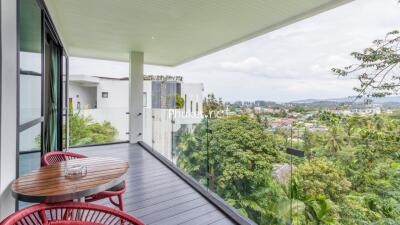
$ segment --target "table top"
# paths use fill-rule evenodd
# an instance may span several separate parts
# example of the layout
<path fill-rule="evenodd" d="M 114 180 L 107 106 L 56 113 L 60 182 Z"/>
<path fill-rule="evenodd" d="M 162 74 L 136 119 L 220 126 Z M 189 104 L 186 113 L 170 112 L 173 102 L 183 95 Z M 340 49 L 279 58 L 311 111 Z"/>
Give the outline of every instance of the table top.
<path fill-rule="evenodd" d="M 78 199 L 107 190 L 117 185 L 123 181 L 129 166 L 127 162 L 122 160 L 111 158 L 105 158 L 91 157 L 89 158 L 74 159 L 48 166 L 43 167 L 28 174 L 20 177 L 14 181 L 11 187 L 12 195 L 19 200 L 29 202 L 43 202 L 50 203 L 66 201 Z M 84 165 L 87 167 L 87 175 L 82 177 L 77 177 L 73 178 L 64 176 L 66 166 L 77 165 L 75 164 Z"/>

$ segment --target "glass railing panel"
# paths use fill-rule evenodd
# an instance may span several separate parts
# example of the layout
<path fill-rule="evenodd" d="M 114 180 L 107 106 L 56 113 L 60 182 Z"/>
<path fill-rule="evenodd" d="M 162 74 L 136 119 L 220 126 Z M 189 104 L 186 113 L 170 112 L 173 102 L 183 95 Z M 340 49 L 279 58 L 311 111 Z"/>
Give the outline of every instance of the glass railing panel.
<path fill-rule="evenodd" d="M 174 156 L 173 161 L 176 165 L 176 166 L 190 175 L 200 183 L 209 189 L 210 185 L 209 179 L 210 159 L 211 155 L 209 154 L 210 152 L 208 148 L 207 141 L 208 141 L 206 133 L 207 127 L 207 118 L 202 118 L 199 123 L 195 125 L 179 124 L 175 122 L 174 126 L 173 139 L 173 147 L 172 151 Z"/>
<path fill-rule="evenodd" d="M 112 143 L 124 141 L 129 141 L 129 119 L 128 108 L 115 108 L 88 108 L 77 110 L 79 109 L 70 110 L 69 117 L 69 147 Z"/>
<path fill-rule="evenodd" d="M 400 172 L 400 142 L 399 138 L 400 124 L 398 119 L 385 115 L 377 116 L 338 115 L 322 112 L 305 112 L 303 116 L 293 116 L 282 110 L 269 114 L 253 115 L 243 113 L 235 115 L 224 114 L 210 118 L 204 117 L 194 124 L 180 122 L 175 114 L 163 114 L 158 110 L 149 109 L 147 119 L 151 124 L 151 130 L 146 139 L 150 146 L 171 160 L 175 165 L 195 179 L 210 191 L 218 195 L 235 208 L 244 216 L 260 224 L 369 224 L 373 221 L 383 224 L 398 224 L 399 195 L 400 191 L 398 180 Z"/>
<path fill-rule="evenodd" d="M 166 159 L 172 160 L 172 140 L 173 122 L 175 119 L 174 110 L 172 109 L 154 108 L 156 109 L 151 109 L 151 132 L 152 130 L 151 137 L 151 147 L 158 152 L 163 155 Z"/>
<path fill-rule="evenodd" d="M 349 115 L 343 115 L 323 112 L 299 128 L 304 132 L 299 136 L 300 142 L 295 147 L 304 151 L 304 157 L 293 157 L 292 195 L 293 201 L 291 208 L 291 224 L 397 224 L 400 204 L 398 194 L 400 190 L 398 184 L 400 143 L 398 138 L 399 126 L 399 121 L 387 115 L 373 115 L 369 116 Z M 319 124 L 313 126 L 309 124 Z"/>

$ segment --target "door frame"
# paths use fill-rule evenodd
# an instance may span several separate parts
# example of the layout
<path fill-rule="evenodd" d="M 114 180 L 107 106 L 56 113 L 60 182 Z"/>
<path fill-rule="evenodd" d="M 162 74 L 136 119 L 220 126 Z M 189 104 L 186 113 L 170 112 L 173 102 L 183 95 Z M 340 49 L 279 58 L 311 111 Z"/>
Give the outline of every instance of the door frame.
<path fill-rule="evenodd" d="M 17 111 L 16 130 L 17 134 L 16 141 L 16 175 L 19 176 L 20 156 L 21 155 L 40 152 L 41 157 L 43 154 L 43 134 L 44 128 L 43 124 L 44 120 L 43 107 L 44 103 L 45 61 L 44 51 L 45 37 L 46 33 L 51 34 L 52 38 L 58 46 L 60 51 L 59 62 L 59 84 L 60 86 L 58 96 L 59 99 L 58 104 L 58 116 L 57 120 L 58 126 L 58 135 L 57 139 L 58 146 L 57 150 L 61 151 L 67 149 L 68 145 L 63 146 L 63 134 L 68 137 L 68 113 L 64 113 L 64 105 L 68 110 L 68 100 L 69 56 L 65 49 L 45 4 L 43 0 L 31 0 L 36 2 L 41 12 L 41 60 L 42 58 L 41 67 L 41 117 L 20 125 L 20 78 L 21 74 L 32 75 L 36 75 L 40 76 L 40 74 L 33 74 L 26 71 L 22 71 L 20 67 L 20 41 L 21 37 L 20 28 L 20 12 L 21 0 L 17 0 L 17 91 Z M 35 150 L 23 152 L 20 152 L 19 136 L 21 132 L 38 124 L 41 123 L 41 132 L 42 138 L 39 150 Z M 66 124 L 66 130 L 63 129 L 63 118 L 65 118 Z M 64 80 L 63 73 L 65 68 L 65 80 Z M 63 80 L 65 82 L 65 86 L 63 86 Z M 18 204 L 16 204 L 16 208 L 18 209 Z M 68 142 L 68 138 L 64 139 Z M 66 89 L 64 93 L 64 88 Z"/>
<path fill-rule="evenodd" d="M 58 100 L 57 101 L 57 147 L 58 151 L 62 151 L 62 136 L 63 128 L 62 130 L 63 108 L 63 91 L 62 84 L 63 80 L 62 69 L 64 50 L 55 33 L 55 29 L 51 29 L 51 23 L 44 17 L 43 25 L 44 29 L 42 29 L 43 34 L 42 35 L 42 43 L 43 47 L 42 52 L 43 52 L 42 57 L 42 70 L 43 74 L 42 93 L 42 114 L 43 120 L 41 134 L 42 134 L 41 147 L 41 157 L 44 153 L 44 144 L 43 146 L 45 136 L 44 135 L 46 120 L 44 113 L 44 109 L 47 105 L 46 104 L 46 100 L 48 97 L 45 91 L 46 84 L 48 77 L 46 77 L 47 73 L 46 68 L 46 45 L 45 43 L 48 37 L 56 44 L 59 52 L 60 53 L 57 60 L 58 65 L 58 76 L 57 85 L 59 86 L 57 96 Z"/>

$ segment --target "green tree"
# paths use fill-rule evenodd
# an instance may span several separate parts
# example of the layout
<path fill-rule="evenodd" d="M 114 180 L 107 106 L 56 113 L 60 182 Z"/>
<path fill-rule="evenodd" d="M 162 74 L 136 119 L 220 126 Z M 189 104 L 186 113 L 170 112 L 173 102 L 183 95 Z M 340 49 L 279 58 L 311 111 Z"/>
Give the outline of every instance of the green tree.
<path fill-rule="evenodd" d="M 341 126 L 342 125 L 344 129 L 347 136 L 347 138 L 346 136 L 348 146 L 351 146 L 352 142 L 352 139 L 355 129 L 358 127 L 360 120 L 359 116 L 351 116 L 343 118 L 342 122 Z"/>
<path fill-rule="evenodd" d="M 210 118 L 214 118 L 217 117 L 220 112 L 224 110 L 224 106 L 221 98 L 217 99 L 214 95 L 213 93 L 207 95 L 207 99 L 206 97 L 203 101 L 203 115 L 204 115 Z"/>
<path fill-rule="evenodd" d="M 400 142 L 400 120 L 396 117 L 383 115 L 367 116 L 348 116 L 325 112 L 321 112 L 307 122 L 325 125 L 326 131 L 305 130 L 300 148 L 305 150 L 307 159 L 293 159 L 293 182 L 288 182 L 289 178 L 274 170 L 289 162 L 287 155 L 282 150 L 290 144 L 287 130 L 279 129 L 273 132 L 268 130 L 259 120 L 251 118 L 247 115 L 227 116 L 206 121 L 197 126 L 193 133 L 186 133 L 180 137 L 177 165 L 214 191 L 242 213 L 259 224 L 287 224 L 290 217 L 292 225 L 343 224 L 348 225 L 361 224 L 365 225 L 380 224 L 400 224 Z"/>
<path fill-rule="evenodd" d="M 352 52 L 351 54 L 358 62 L 343 68 L 333 68 L 332 71 L 339 76 L 350 76 L 354 75 L 360 82 L 360 86 L 353 88 L 358 93 L 358 97 L 383 97 L 389 95 L 394 95 L 399 94 L 400 88 L 400 46 L 400 31 L 393 31 L 388 33 L 385 38 L 373 41 L 373 45 L 370 47 L 365 49 L 361 52 Z"/>
<path fill-rule="evenodd" d="M 327 132 L 328 138 L 326 146 L 327 151 L 332 155 L 336 156 L 338 152 L 339 152 L 342 150 L 343 142 L 342 136 L 340 134 L 340 129 L 338 125 L 332 125 L 328 130 L 328 134 Z"/>
<path fill-rule="evenodd" d="M 261 224 L 269 224 L 267 215 L 274 215 L 270 211 L 268 199 L 272 197 L 268 195 L 271 191 L 272 185 L 276 186 L 271 178 L 271 171 L 273 162 L 283 161 L 284 158 L 273 138 L 273 134 L 265 131 L 262 125 L 255 120 L 245 115 L 240 116 L 231 116 L 215 119 L 209 122 L 209 129 L 213 132 L 208 139 L 210 141 L 207 145 L 206 126 L 205 122 L 196 127 L 194 134 L 189 134 L 183 137 L 180 147 L 180 152 L 178 160 L 178 166 L 188 172 L 197 179 L 204 183 L 207 179 L 207 165 L 211 166 L 210 172 L 214 183 L 215 191 L 243 214 L 253 219 Z M 276 196 L 276 201 L 282 197 Z M 209 160 L 207 160 L 207 154 L 209 154 Z"/>
<path fill-rule="evenodd" d="M 176 97 L 176 107 L 177 109 L 181 109 L 183 108 L 185 103 L 183 98 L 182 97 L 182 96 L 177 94 Z"/>
<path fill-rule="evenodd" d="M 332 224 L 336 224 L 337 218 L 338 216 L 335 211 L 334 207 L 335 207 L 334 203 L 330 200 L 323 197 L 319 197 L 311 200 L 307 200 L 305 203 L 306 207 L 305 208 L 305 212 L 308 224 L 325 225 Z"/>
<path fill-rule="evenodd" d="M 105 121 L 101 123 L 94 122 L 92 118 L 87 116 L 82 115 L 78 112 L 73 112 L 70 109 L 69 122 L 69 145 L 72 146 L 106 143 L 114 141 L 117 134 L 117 130 L 112 126 L 110 122 Z"/>
<path fill-rule="evenodd" d="M 300 199 L 316 199 L 320 197 L 330 199 L 336 201 L 342 199 L 350 190 L 351 182 L 347 180 L 346 176 L 344 171 L 339 168 L 333 163 L 327 160 L 328 159 L 319 158 L 317 159 L 313 159 L 302 164 L 295 170 L 296 179 L 298 180 L 299 185 L 301 185 Z"/>

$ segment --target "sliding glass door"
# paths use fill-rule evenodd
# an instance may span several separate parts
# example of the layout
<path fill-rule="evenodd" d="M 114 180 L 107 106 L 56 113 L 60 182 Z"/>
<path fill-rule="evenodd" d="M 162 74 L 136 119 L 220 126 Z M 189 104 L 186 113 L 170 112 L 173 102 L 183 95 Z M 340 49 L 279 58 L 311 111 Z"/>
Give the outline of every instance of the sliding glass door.
<path fill-rule="evenodd" d="M 39 168 L 41 161 L 41 157 L 44 153 L 52 151 L 60 151 L 68 147 L 65 143 L 67 143 L 68 123 L 68 95 L 67 91 L 68 87 L 68 58 L 57 35 L 48 15 L 46 13 L 41 1 L 33 0 L 19 0 L 19 56 L 18 95 L 19 106 L 17 123 L 18 127 L 17 153 L 18 155 L 17 168 L 18 176 L 21 176 L 32 170 Z M 25 206 L 21 202 L 20 207 Z"/>
<path fill-rule="evenodd" d="M 69 85 L 68 62 L 68 57 L 67 55 L 64 51 L 63 53 L 61 66 L 62 76 L 62 81 L 61 90 L 62 96 L 61 100 L 62 108 L 62 129 L 61 133 L 62 137 L 61 136 L 62 142 L 62 149 L 66 151 L 69 147 L 69 116 L 70 112 L 68 92 Z"/>
<path fill-rule="evenodd" d="M 42 105 L 43 79 L 44 81 L 42 65 L 43 64 L 42 29 L 42 11 L 35 0 L 20 0 L 19 9 L 19 38 L 20 36 L 19 44 L 20 48 L 19 57 L 19 62 L 20 70 L 18 79 L 19 81 L 19 98 L 18 135 L 19 166 L 18 174 L 22 175 L 31 170 L 39 167 L 42 147 L 42 124 L 43 120 Z"/>
<path fill-rule="evenodd" d="M 45 73 L 44 86 L 44 93 L 43 110 L 44 114 L 43 139 L 43 153 L 61 150 L 61 139 L 60 141 L 61 123 L 61 84 L 61 47 L 56 42 L 54 36 L 46 24 L 44 51 L 44 69 Z"/>

